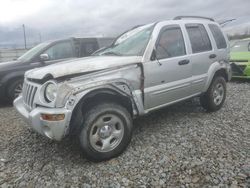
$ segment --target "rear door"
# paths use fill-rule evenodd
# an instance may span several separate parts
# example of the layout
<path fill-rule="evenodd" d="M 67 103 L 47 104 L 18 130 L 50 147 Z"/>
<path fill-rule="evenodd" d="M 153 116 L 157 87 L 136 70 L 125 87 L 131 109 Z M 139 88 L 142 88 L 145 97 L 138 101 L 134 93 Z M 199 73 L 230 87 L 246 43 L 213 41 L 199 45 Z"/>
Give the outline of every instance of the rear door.
<path fill-rule="evenodd" d="M 156 59 L 148 62 L 144 62 L 145 86 L 145 108 L 148 110 L 152 110 L 160 107 L 177 101 L 186 97 L 190 95 L 190 79 L 192 75 L 192 68 L 188 57 L 183 35 L 181 27 L 178 25 L 173 25 L 169 26 L 162 27 L 155 45 L 156 47 Z"/>
<path fill-rule="evenodd" d="M 185 27 L 188 34 L 190 43 L 191 45 L 192 53 L 190 56 L 190 60 L 192 63 L 192 94 L 196 94 L 200 93 L 203 89 L 208 75 L 208 70 L 211 64 L 217 60 L 217 55 L 215 50 L 213 49 L 211 41 L 207 32 L 206 28 L 203 24 L 199 24 L 194 23 L 190 24 L 186 24 Z"/>

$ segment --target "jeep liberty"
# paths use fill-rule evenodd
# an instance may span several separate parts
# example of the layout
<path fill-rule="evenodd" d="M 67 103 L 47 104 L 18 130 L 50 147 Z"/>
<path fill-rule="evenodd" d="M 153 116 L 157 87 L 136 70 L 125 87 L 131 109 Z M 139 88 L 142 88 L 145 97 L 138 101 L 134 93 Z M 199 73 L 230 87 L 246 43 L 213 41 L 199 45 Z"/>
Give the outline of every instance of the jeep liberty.
<path fill-rule="evenodd" d="M 231 71 L 229 61 L 229 47 L 228 40 L 221 30 L 219 25 L 212 18 L 179 16 L 174 19 L 135 27 L 119 36 L 110 47 L 100 50 L 89 57 L 68 61 L 26 72 L 22 94 L 14 102 L 14 106 L 32 128 L 39 133 L 51 139 L 59 141 L 69 135 L 77 135 L 84 153 L 89 160 L 96 161 L 108 160 L 122 153 L 128 145 L 131 139 L 133 127 L 133 119 L 153 111 L 184 100 L 199 96 L 201 105 L 208 111 L 218 111 L 222 106 L 226 97 L 226 82 L 231 79 Z"/>

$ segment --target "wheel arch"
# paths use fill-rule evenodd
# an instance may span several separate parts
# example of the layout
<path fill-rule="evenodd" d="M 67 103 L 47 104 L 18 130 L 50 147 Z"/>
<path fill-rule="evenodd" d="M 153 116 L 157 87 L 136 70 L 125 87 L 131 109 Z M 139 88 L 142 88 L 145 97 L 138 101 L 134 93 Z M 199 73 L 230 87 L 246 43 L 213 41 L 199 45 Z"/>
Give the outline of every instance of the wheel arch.
<path fill-rule="evenodd" d="M 6 83 L 7 83 L 12 80 L 19 79 L 24 79 L 24 72 L 23 71 L 19 71 L 17 72 L 13 72 L 4 76 L 1 81 L 1 82 Z"/>
<path fill-rule="evenodd" d="M 23 81 L 24 77 L 24 73 L 20 72 L 21 73 L 15 73 L 9 74 L 4 77 L 3 77 L 2 81 L 4 90 L 4 94 L 7 98 L 8 94 L 8 89 L 12 82 L 13 82 L 20 79 L 20 80 L 22 79 Z"/>
<path fill-rule="evenodd" d="M 130 95 L 126 93 L 121 91 L 114 87 L 103 87 L 101 88 L 96 88 L 89 91 L 82 96 L 78 101 L 73 110 L 71 119 L 70 124 L 70 134 L 77 132 L 79 129 L 79 124 L 80 126 L 83 122 L 83 114 L 89 109 L 93 106 L 96 105 L 101 102 L 113 102 L 118 104 L 122 106 L 127 109 L 131 116 L 132 117 L 136 116 L 138 113 L 132 94 Z"/>
<path fill-rule="evenodd" d="M 230 81 L 230 77 L 227 69 L 227 63 L 221 63 L 217 62 L 213 64 L 210 67 L 208 71 L 208 75 L 207 80 L 205 86 L 203 90 L 203 93 L 204 91 L 205 93 L 211 84 L 213 80 L 216 76 L 222 76 L 226 81 L 226 82 Z"/>
<path fill-rule="evenodd" d="M 218 76 L 222 76 L 226 81 L 227 83 L 229 80 L 228 75 L 225 69 L 224 68 L 220 68 L 222 69 L 217 70 L 214 75 L 214 77 Z"/>

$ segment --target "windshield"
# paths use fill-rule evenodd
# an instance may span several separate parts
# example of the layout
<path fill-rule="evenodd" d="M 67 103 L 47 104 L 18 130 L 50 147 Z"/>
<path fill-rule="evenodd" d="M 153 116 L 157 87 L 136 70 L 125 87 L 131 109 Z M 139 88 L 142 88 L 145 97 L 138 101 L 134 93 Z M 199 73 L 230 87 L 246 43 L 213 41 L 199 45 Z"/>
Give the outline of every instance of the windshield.
<path fill-rule="evenodd" d="M 235 43 L 231 48 L 231 52 L 249 52 L 250 50 L 250 40 L 245 40 L 236 42 Z"/>
<path fill-rule="evenodd" d="M 42 43 L 34 47 L 28 51 L 20 57 L 19 56 L 18 60 L 25 61 L 30 61 L 38 52 L 46 47 L 49 43 Z"/>
<path fill-rule="evenodd" d="M 148 24 L 150 25 L 141 26 L 127 32 L 118 38 L 113 45 L 94 54 L 95 55 L 102 55 L 129 56 L 142 56 L 150 39 L 153 28 L 153 24 Z"/>

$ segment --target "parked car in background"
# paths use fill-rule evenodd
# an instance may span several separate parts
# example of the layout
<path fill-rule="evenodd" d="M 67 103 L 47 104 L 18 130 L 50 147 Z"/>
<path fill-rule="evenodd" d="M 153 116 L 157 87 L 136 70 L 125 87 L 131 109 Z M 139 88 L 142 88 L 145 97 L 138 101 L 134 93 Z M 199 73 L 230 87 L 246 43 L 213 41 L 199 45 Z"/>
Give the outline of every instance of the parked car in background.
<path fill-rule="evenodd" d="M 230 58 L 231 65 L 233 74 L 233 78 L 245 78 L 250 79 L 250 38 L 246 39 L 245 39 L 234 42 L 231 47 Z"/>
<path fill-rule="evenodd" d="M 163 21 L 139 26 L 121 35 L 110 47 L 103 49 L 89 57 L 65 62 L 26 72 L 24 85 L 22 94 L 14 101 L 14 106 L 26 121 L 37 132 L 51 139 L 60 141 L 69 134 L 77 134 L 85 155 L 88 159 L 96 161 L 106 160 L 121 154 L 129 143 L 132 135 L 133 125 L 133 119 L 169 105 L 194 97 L 199 95 L 202 106 L 208 111 L 216 111 L 221 108 L 226 98 L 226 83 L 231 77 L 231 71 L 229 61 L 229 44 L 219 25 L 213 19 L 201 17 L 177 17 L 173 20 Z M 61 65 L 65 68 L 60 70 Z"/>
<path fill-rule="evenodd" d="M 23 84 L 24 74 L 27 70 L 45 66 L 64 61 L 69 59 L 83 57 L 91 55 L 94 52 L 99 49 L 109 45 L 113 42 L 113 38 L 70 38 L 67 39 L 44 42 L 36 46 L 24 54 L 16 60 L 9 62 L 0 63 L 0 100 L 12 101 L 21 93 Z"/>

